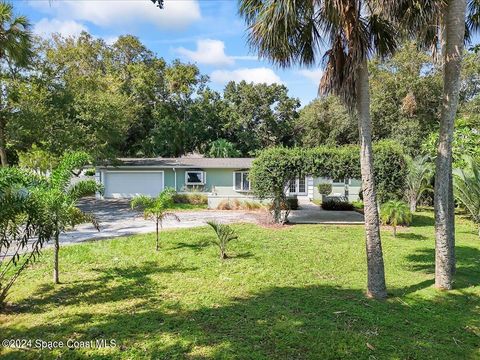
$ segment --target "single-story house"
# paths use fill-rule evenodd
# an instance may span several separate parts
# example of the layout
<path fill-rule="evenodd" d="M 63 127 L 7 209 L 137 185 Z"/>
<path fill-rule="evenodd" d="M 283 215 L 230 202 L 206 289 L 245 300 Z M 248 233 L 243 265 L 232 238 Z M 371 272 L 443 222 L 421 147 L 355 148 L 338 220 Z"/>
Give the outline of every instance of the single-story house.
<path fill-rule="evenodd" d="M 252 165 L 253 158 L 215 158 L 193 157 L 181 157 L 179 158 L 120 158 L 116 164 L 101 165 L 96 167 L 96 178 L 104 187 L 103 198 L 130 198 L 141 194 L 155 196 L 167 187 L 172 188 L 181 193 L 194 191 L 205 193 L 209 198 L 209 207 L 216 207 L 223 199 L 235 199 L 244 200 L 253 199 L 248 178 L 248 172 Z M 315 185 L 325 182 L 332 183 L 332 196 L 346 196 L 350 201 L 357 200 L 361 185 L 360 181 L 352 179 L 333 180 L 309 176 L 292 179 L 288 189 L 288 194 L 311 200 L 321 198 Z"/>

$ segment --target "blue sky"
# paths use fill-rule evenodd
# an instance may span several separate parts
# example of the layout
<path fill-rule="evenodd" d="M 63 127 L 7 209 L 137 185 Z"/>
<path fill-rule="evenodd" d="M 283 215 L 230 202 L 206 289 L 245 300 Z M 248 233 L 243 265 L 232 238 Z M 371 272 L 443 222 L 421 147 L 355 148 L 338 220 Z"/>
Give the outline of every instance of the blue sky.
<path fill-rule="evenodd" d="M 77 35 L 84 29 L 96 36 L 104 38 L 108 42 L 112 42 L 121 34 L 131 34 L 137 36 L 146 46 L 168 61 L 178 58 L 198 65 L 202 73 L 210 76 L 212 88 L 220 91 L 228 80 L 255 82 L 282 83 L 288 87 L 290 96 L 298 97 L 304 105 L 316 97 L 321 72 L 319 68 L 307 69 L 298 68 L 283 70 L 266 61 L 258 60 L 255 54 L 250 52 L 246 40 L 245 24 L 237 14 L 237 0 L 165 0 L 165 9 L 159 10 L 148 0 L 36 0 L 14 1 L 15 13 L 28 16 L 34 27 L 34 32 L 46 37 L 53 32 L 59 32 L 66 36 Z"/>

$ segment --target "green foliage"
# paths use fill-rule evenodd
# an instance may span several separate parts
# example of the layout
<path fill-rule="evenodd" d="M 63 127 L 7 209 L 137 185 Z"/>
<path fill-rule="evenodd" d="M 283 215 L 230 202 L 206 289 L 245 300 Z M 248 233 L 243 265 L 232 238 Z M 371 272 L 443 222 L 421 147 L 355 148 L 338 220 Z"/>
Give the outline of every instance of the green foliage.
<path fill-rule="evenodd" d="M 340 199 L 331 198 L 324 201 L 322 201 L 321 208 L 325 210 L 346 211 L 353 211 L 355 206 L 347 201 L 340 200 Z"/>
<path fill-rule="evenodd" d="M 332 191 L 332 184 L 330 183 L 319 183 L 317 186 L 318 192 L 322 195 L 329 195 Z"/>
<path fill-rule="evenodd" d="M 356 118 L 352 116 L 341 102 L 339 98 L 331 95 L 323 98 L 316 99 L 307 105 L 299 112 L 299 116 L 295 124 L 296 133 L 298 134 L 296 140 L 298 144 L 304 147 L 316 147 L 320 145 L 334 146 L 339 145 L 354 144 L 358 142 L 358 130 Z"/>
<path fill-rule="evenodd" d="M 407 204 L 400 200 L 391 200 L 381 205 L 380 216 L 383 224 L 388 225 L 386 224 L 393 226 L 393 234 L 396 238 L 396 229 L 398 225 L 403 225 L 408 226 L 412 221 L 412 214 Z"/>
<path fill-rule="evenodd" d="M 131 209 L 140 208 L 143 210 L 144 218 L 154 221 L 156 225 L 156 250 L 159 251 L 159 227 L 162 228 L 163 221 L 168 218 L 172 218 L 175 220 L 180 221 L 177 215 L 167 210 L 173 208 L 175 192 L 172 188 L 167 188 L 160 193 L 157 197 L 153 197 L 142 195 L 134 197 L 131 201 Z"/>
<path fill-rule="evenodd" d="M 287 88 L 283 85 L 273 84 L 269 85 L 248 83 L 243 80 L 239 83 L 229 82 L 224 89 L 224 100 L 226 104 L 224 116 L 228 119 L 224 126 L 227 133 L 226 139 L 234 143 L 243 156 L 250 155 L 261 149 L 268 147 L 281 145 L 285 146 L 292 145 L 294 141 L 294 122 L 298 115 L 297 110 L 300 104 L 298 99 L 289 97 Z"/>
<path fill-rule="evenodd" d="M 239 157 L 240 153 L 236 150 L 234 144 L 224 139 L 218 139 L 210 143 L 210 147 L 207 153 L 207 156 L 213 158 L 220 158 Z"/>
<path fill-rule="evenodd" d="M 238 239 L 238 235 L 236 235 L 234 230 L 230 226 L 213 221 L 207 221 L 207 224 L 212 227 L 216 234 L 217 238 L 215 242 L 218 246 L 220 250 L 220 259 L 224 259 L 228 258 L 227 253 L 226 255 L 227 246 L 230 241 Z"/>
<path fill-rule="evenodd" d="M 41 174 L 45 174 L 52 170 L 58 163 L 58 159 L 49 152 L 42 149 L 35 144 L 34 143 L 29 150 L 20 152 L 18 153 L 19 159 L 19 166 L 31 169 Z"/>
<path fill-rule="evenodd" d="M 467 164 L 463 161 L 467 157 L 471 157 L 480 161 L 480 116 L 471 116 L 462 118 L 456 120 L 453 136 L 452 152 L 454 167 L 462 168 Z M 425 154 L 433 159 L 436 158 L 438 143 L 438 132 L 430 134 L 423 144 L 423 148 L 422 149 Z"/>
<path fill-rule="evenodd" d="M 44 220 L 48 212 L 35 190 L 41 180 L 39 176 L 30 171 L 13 167 L 2 167 L 0 171 L 0 260 L 0 305 L 0 309 L 3 307 L 9 292 L 19 276 L 29 265 L 37 259 L 43 246 L 50 238 L 52 234 L 52 228 Z"/>
<path fill-rule="evenodd" d="M 480 162 L 470 157 L 466 157 L 464 161 L 467 165 L 465 169 L 455 169 L 454 174 L 454 190 L 456 198 L 463 208 L 467 210 L 472 219 L 479 227 L 479 237 L 480 235 Z"/>

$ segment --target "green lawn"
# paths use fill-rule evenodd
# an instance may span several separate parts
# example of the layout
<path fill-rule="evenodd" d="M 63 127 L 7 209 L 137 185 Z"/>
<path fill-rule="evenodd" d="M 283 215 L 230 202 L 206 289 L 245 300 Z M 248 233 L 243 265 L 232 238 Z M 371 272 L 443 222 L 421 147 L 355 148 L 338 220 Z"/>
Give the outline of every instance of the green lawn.
<path fill-rule="evenodd" d="M 366 280 L 363 227 L 359 226 L 332 226 L 300 225 L 274 229 L 248 225 L 234 226 L 241 238 L 230 246 L 231 259 L 220 262 L 216 247 L 209 245 L 213 230 L 206 228 L 164 232 L 161 252 L 155 253 L 153 235 L 122 238 L 66 247 L 61 250 L 61 286 L 51 285 L 51 252 L 47 253 L 33 270 L 25 272 L 9 300 L 16 305 L 8 314 L 0 315 L 0 338 L 67 340 L 116 339 L 116 348 L 73 350 L 65 349 L 50 351 L 0 350 L 5 358 L 72 358 L 175 359 L 179 358 L 270 359 L 480 359 L 480 242 L 476 229 L 470 222 L 459 219 L 457 227 L 457 247 L 458 267 L 454 292 L 438 292 L 433 287 L 433 220 L 430 213 L 421 213 L 415 217 L 414 225 L 393 238 L 389 229 L 383 230 L 383 239 L 389 297 L 387 301 L 367 300 L 363 294 Z"/>

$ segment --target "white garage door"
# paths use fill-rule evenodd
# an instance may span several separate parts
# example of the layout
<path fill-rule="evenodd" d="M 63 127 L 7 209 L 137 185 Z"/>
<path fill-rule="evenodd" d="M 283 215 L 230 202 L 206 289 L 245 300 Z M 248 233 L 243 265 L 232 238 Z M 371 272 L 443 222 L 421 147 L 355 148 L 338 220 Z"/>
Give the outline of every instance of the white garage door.
<path fill-rule="evenodd" d="M 152 171 L 148 172 L 118 171 L 107 171 L 105 174 L 104 184 L 105 188 L 105 198 L 130 198 L 139 195 L 157 196 L 164 188 L 164 175 L 163 171 L 154 172 Z"/>

